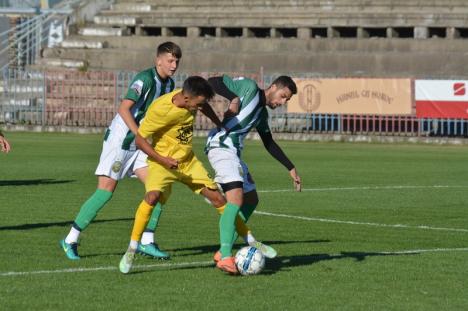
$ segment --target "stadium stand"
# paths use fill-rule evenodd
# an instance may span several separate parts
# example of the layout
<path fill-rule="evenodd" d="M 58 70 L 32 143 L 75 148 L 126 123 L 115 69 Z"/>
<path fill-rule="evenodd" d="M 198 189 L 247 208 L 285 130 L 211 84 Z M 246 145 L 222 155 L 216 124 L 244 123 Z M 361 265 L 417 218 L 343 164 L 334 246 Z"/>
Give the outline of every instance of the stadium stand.
<path fill-rule="evenodd" d="M 468 62 L 468 26 L 466 22 L 468 7 L 463 0 L 434 1 L 406 0 L 377 0 L 373 1 L 361 0 L 302 0 L 290 1 L 242 0 L 238 1 L 224 0 L 216 1 L 202 0 L 194 2 L 185 0 L 165 1 L 156 0 L 134 1 L 115 1 L 109 9 L 100 11 L 90 23 L 71 28 L 71 33 L 61 45 L 44 51 L 44 65 L 56 64 L 58 58 L 85 62 L 89 68 L 100 69 L 138 70 L 151 64 L 150 56 L 157 43 L 170 39 L 180 44 L 184 51 L 183 71 L 258 71 L 261 66 L 266 73 L 289 72 L 314 72 L 323 76 L 366 76 L 461 77 L 466 76 L 466 69 L 458 64 Z"/>

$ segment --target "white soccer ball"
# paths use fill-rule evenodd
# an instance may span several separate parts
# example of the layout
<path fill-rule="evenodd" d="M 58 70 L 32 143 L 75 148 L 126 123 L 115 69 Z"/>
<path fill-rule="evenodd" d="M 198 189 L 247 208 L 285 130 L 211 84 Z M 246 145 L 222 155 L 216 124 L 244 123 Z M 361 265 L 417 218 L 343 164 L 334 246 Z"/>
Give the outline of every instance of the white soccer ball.
<path fill-rule="evenodd" d="M 256 248 L 251 246 L 247 246 L 242 248 L 236 253 L 235 260 L 236 265 L 239 272 L 243 275 L 252 275 L 257 274 L 261 272 L 265 265 L 265 258 L 263 254 Z"/>

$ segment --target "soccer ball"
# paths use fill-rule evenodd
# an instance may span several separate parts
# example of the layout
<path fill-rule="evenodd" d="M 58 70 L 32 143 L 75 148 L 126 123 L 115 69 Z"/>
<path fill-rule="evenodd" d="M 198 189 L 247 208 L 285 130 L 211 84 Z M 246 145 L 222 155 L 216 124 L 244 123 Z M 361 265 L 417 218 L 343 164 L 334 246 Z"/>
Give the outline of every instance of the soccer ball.
<path fill-rule="evenodd" d="M 252 275 L 257 274 L 261 272 L 265 265 L 265 258 L 261 252 L 256 248 L 251 246 L 247 246 L 242 248 L 236 253 L 235 260 L 236 265 L 239 272 L 243 275 Z"/>

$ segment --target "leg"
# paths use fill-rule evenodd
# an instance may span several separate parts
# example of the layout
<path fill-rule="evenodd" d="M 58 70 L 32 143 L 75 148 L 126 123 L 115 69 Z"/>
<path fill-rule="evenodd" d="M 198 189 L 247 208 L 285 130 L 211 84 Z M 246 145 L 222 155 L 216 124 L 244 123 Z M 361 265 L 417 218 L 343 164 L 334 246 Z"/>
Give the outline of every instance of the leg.
<path fill-rule="evenodd" d="M 95 219 L 98 213 L 111 198 L 118 182 L 110 177 L 104 176 L 98 176 L 98 184 L 97 189 L 80 208 L 80 210 L 73 223 L 69 233 L 65 239 L 59 242 L 69 259 L 76 260 L 80 258 L 77 252 L 77 243 L 81 232 L 86 229 L 89 224 Z"/>
<path fill-rule="evenodd" d="M 160 250 L 158 245 L 154 241 L 154 231 L 156 230 L 162 211 L 162 204 L 158 201 L 154 207 L 150 218 L 147 226 L 144 231 L 137 249 L 139 253 L 161 259 L 168 259 L 170 255 Z M 134 173 L 144 185 L 148 174 L 148 167 L 144 161 L 144 165 L 134 171 Z M 139 161 L 137 158 L 137 162 Z M 137 163 L 134 164 L 137 165 Z"/>
<path fill-rule="evenodd" d="M 258 195 L 256 191 L 256 190 L 255 190 L 245 193 L 244 194 L 244 199 L 243 204 L 241 207 L 242 216 L 244 216 L 246 223 L 254 211 L 259 202 Z"/>
<path fill-rule="evenodd" d="M 246 223 L 251 216 L 259 202 L 257 193 L 255 189 L 244 194 L 244 202 L 239 213 L 245 219 Z M 273 258 L 277 256 L 276 250 L 271 247 L 256 240 L 254 236 L 249 232 L 246 237 L 245 240 L 249 245 L 257 248 L 268 258 Z"/>
<path fill-rule="evenodd" d="M 122 273 L 129 273 L 130 270 L 133 264 L 134 259 L 141 236 L 148 222 L 153 208 L 159 200 L 160 196 L 160 191 L 150 191 L 146 193 L 144 200 L 140 204 L 136 212 L 134 224 L 132 231 L 130 244 L 126 252 L 122 258 L 119 264 L 119 268 Z"/>

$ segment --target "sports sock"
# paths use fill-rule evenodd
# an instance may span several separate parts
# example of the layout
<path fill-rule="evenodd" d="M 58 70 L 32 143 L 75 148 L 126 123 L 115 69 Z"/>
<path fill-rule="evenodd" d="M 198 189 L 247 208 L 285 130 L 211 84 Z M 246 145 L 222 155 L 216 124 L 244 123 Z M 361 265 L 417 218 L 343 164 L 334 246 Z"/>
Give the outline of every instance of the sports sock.
<path fill-rule="evenodd" d="M 140 204 L 136 212 L 134 225 L 132 230 L 131 239 L 131 240 L 136 241 L 140 241 L 142 235 L 146 226 L 147 226 L 153 207 L 153 206 L 149 204 L 144 200 L 140 203 Z"/>
<path fill-rule="evenodd" d="M 256 241 L 255 237 L 252 235 L 250 231 L 249 231 L 247 235 L 245 236 L 244 237 L 245 242 L 249 245 L 253 245 Z"/>
<path fill-rule="evenodd" d="M 141 243 L 145 245 L 152 243 L 154 243 L 154 231 L 156 230 L 162 210 L 162 205 L 158 202 L 154 208 L 151 214 L 151 216 L 144 232 L 141 239 Z"/>
<path fill-rule="evenodd" d="M 236 230 L 233 235 L 232 244 L 237 240 L 238 236 L 245 238 L 250 231 L 249 227 L 246 225 L 244 220 L 240 212 L 239 212 L 235 220 L 235 226 Z M 226 205 L 224 205 L 216 209 L 221 216 L 224 212 L 225 207 L 226 209 Z"/>
<path fill-rule="evenodd" d="M 97 189 L 93 195 L 83 204 L 74 222 L 81 230 L 81 231 L 85 230 L 88 225 L 94 220 L 100 210 L 111 198 L 113 193 L 109 191 L 101 189 Z"/>
<path fill-rule="evenodd" d="M 129 244 L 129 246 L 127 250 L 127 252 L 136 252 L 136 250 L 138 246 L 138 241 L 132 240 L 131 240 Z"/>
<path fill-rule="evenodd" d="M 69 244 L 76 243 L 78 242 L 79 236 L 81 232 L 81 231 L 72 226 L 72 227 L 69 233 L 65 239 L 65 242 Z"/>
<path fill-rule="evenodd" d="M 232 241 L 235 230 L 235 220 L 240 208 L 236 205 L 231 203 L 227 203 L 224 209 L 224 211 L 220 218 L 219 224 L 220 234 L 220 240 L 221 244 L 220 251 L 223 258 L 232 256 Z"/>
<path fill-rule="evenodd" d="M 244 203 L 241 207 L 239 215 L 241 213 L 245 220 L 246 223 L 256 208 L 257 205 L 245 204 Z"/>
<path fill-rule="evenodd" d="M 140 239 L 141 244 L 146 245 L 153 243 L 154 243 L 154 232 L 152 231 L 147 231 L 145 230 L 142 235 L 141 240 Z"/>

